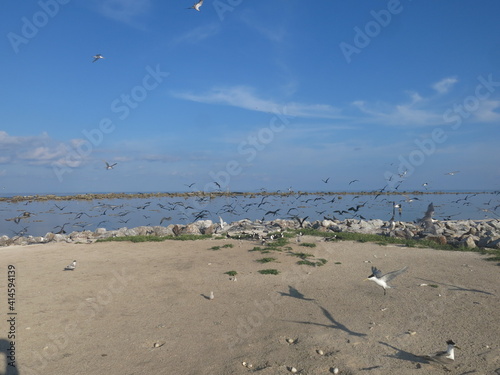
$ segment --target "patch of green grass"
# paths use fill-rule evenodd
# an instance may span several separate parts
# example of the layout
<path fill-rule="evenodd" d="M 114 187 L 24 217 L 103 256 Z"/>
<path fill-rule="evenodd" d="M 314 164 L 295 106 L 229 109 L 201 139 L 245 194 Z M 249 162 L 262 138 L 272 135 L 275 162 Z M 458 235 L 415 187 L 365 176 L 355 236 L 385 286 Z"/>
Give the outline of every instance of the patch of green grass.
<path fill-rule="evenodd" d="M 263 249 L 259 247 L 255 247 L 252 249 L 248 251 L 254 252 L 252 251 L 257 251 L 261 253 L 261 254 L 265 254 L 270 253 L 270 251 L 266 249 Z"/>
<path fill-rule="evenodd" d="M 294 256 L 298 257 L 302 259 L 305 259 L 309 257 L 313 257 L 315 255 L 301 252 L 293 253 L 292 251 L 291 255 Z"/>
<path fill-rule="evenodd" d="M 307 260 L 301 260 L 296 263 L 300 265 L 317 266 L 323 266 L 328 261 L 325 259 L 319 259 L 316 261 L 312 261 L 305 259 Z"/>
<path fill-rule="evenodd" d="M 316 262 L 314 262 L 307 260 L 301 260 L 296 263 L 300 265 L 316 266 Z"/>
<path fill-rule="evenodd" d="M 265 274 L 268 275 L 266 274 L 278 275 L 280 272 L 278 270 L 274 269 L 265 269 L 263 270 L 262 270 L 257 271 L 261 274 Z"/>
<path fill-rule="evenodd" d="M 214 246 L 209 249 L 211 250 L 218 250 L 222 247 L 218 246 Z"/>
<path fill-rule="evenodd" d="M 335 262 L 335 264 L 336 264 L 338 265 L 343 263 L 339 262 Z"/>
<path fill-rule="evenodd" d="M 434 288 L 438 288 L 438 285 L 433 284 L 429 284 L 430 287 Z"/>
<path fill-rule="evenodd" d="M 255 261 L 262 263 L 267 263 L 271 262 L 276 261 L 276 258 L 270 257 L 264 257 L 266 258 L 262 258 Z"/>
<path fill-rule="evenodd" d="M 226 274 L 233 277 L 237 275 L 237 271 L 228 271 L 223 274 Z"/>
<path fill-rule="evenodd" d="M 223 248 L 232 248 L 235 246 L 232 244 L 226 244 L 221 247 Z"/>
<path fill-rule="evenodd" d="M 299 246 L 309 247 L 312 248 L 316 247 L 316 244 L 314 243 L 300 243 Z"/>
<path fill-rule="evenodd" d="M 305 235 L 327 237 L 331 237 L 336 236 L 337 240 L 364 242 L 372 242 L 381 245 L 397 244 L 407 246 L 405 247 L 428 248 L 432 248 L 442 250 L 467 251 L 479 251 L 475 249 L 470 249 L 463 247 L 458 247 L 448 244 L 442 245 L 434 241 L 426 239 L 417 240 L 394 237 L 390 237 L 376 234 L 369 234 L 346 232 L 324 232 L 309 228 L 303 228 L 299 230 L 295 230 L 296 233 L 301 232 Z"/>

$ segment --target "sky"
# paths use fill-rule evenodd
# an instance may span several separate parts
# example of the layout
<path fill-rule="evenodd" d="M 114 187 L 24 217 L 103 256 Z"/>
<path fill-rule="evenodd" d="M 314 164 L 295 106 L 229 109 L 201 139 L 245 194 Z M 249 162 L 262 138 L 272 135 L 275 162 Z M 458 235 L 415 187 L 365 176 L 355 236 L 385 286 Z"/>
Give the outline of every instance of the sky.
<path fill-rule="evenodd" d="M 494 0 L 390 1 L 274 0 L 205 0 L 199 11 L 190 8 L 194 0 L 27 0 L 2 2 L 0 6 L 0 46 L 2 60 L 0 74 L 0 194 L 39 193 L 225 191 L 339 191 L 406 190 L 455 191 L 500 190 L 500 22 L 500 3 Z M 105 57 L 93 63 L 96 53 Z M 105 162 L 115 166 L 107 170 Z"/>

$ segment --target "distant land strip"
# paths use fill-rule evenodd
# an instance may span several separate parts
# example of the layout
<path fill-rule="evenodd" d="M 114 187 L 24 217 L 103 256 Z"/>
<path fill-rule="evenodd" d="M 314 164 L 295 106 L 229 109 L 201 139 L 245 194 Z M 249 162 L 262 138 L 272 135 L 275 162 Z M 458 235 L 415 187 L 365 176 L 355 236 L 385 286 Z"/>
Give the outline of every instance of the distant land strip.
<path fill-rule="evenodd" d="M 279 196 L 310 195 L 336 195 L 340 196 L 347 195 L 435 195 L 454 194 L 458 195 L 479 194 L 499 194 L 500 192 L 496 191 L 470 192 L 449 192 L 439 191 L 435 192 L 423 191 L 380 191 L 358 192 L 312 192 L 296 191 L 280 192 L 282 191 L 272 192 L 265 191 L 257 192 L 220 192 L 207 192 L 199 191 L 197 192 L 182 192 L 172 193 L 164 192 L 142 193 L 93 193 L 66 195 L 47 194 L 45 195 L 18 195 L 10 197 L 0 197 L 0 202 L 44 201 L 59 201 L 82 200 L 90 201 L 92 200 L 115 199 L 157 198 L 166 197 L 180 197 L 184 198 L 195 197 L 200 197 L 214 199 L 220 197 L 232 197 L 237 196 L 253 198 L 260 196 Z"/>

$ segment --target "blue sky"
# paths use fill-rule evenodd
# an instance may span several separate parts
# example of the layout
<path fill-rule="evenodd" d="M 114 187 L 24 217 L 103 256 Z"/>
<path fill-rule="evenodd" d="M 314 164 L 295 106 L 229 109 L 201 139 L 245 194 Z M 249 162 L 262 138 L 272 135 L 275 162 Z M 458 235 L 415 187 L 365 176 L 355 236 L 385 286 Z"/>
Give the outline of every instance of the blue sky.
<path fill-rule="evenodd" d="M 391 1 L 205 0 L 200 12 L 190 9 L 192 0 L 43 0 L 39 1 L 4 2 L 0 5 L 2 68 L 0 75 L 0 187 L 3 193 L 123 192 L 217 190 L 213 180 L 231 191 L 282 190 L 336 191 L 394 189 L 402 180 L 399 190 L 422 190 L 425 182 L 429 190 L 500 190 L 500 30 L 498 1 Z M 104 160 L 118 165 L 106 171 Z M 102 54 L 105 58 L 92 63 L 94 54 Z M 460 171 L 452 176 L 445 173 Z"/>

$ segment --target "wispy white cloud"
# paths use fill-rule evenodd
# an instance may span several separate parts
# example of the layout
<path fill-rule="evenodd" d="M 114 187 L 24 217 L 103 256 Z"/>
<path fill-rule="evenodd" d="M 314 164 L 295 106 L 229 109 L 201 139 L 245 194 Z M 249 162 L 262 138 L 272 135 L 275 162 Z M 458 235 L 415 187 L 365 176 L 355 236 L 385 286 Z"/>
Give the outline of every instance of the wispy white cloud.
<path fill-rule="evenodd" d="M 295 117 L 323 118 L 330 119 L 342 118 L 341 110 L 328 104 L 310 104 L 294 102 L 280 102 L 270 99 L 263 99 L 257 96 L 252 88 L 245 86 L 234 86 L 223 88 L 215 88 L 204 94 L 196 94 L 188 92 L 178 93 L 172 93 L 173 96 L 183 99 L 203 103 L 227 105 L 255 111 L 266 112 L 272 113 L 281 109 L 285 109 L 287 115 Z"/>
<path fill-rule="evenodd" d="M 375 104 L 371 104 L 364 101 L 355 101 L 351 104 L 358 109 L 362 114 L 366 115 L 364 119 L 360 119 L 361 122 L 371 122 L 378 123 L 382 125 L 401 126 L 427 126 L 439 124 L 443 122 L 442 112 L 437 111 L 427 108 L 419 108 L 414 100 L 410 101 L 412 102 L 394 105 L 377 103 Z"/>
<path fill-rule="evenodd" d="M 447 77 L 437 82 L 432 85 L 432 88 L 440 94 L 444 94 L 450 91 L 454 84 L 458 82 L 458 79 L 455 77 Z"/>
<path fill-rule="evenodd" d="M 80 139 L 74 139 L 67 142 L 61 142 L 53 139 L 46 133 L 42 133 L 41 135 L 24 137 L 20 136 L 12 136 L 4 131 L 0 131 L 0 149 L 3 154 L 0 163 L 4 163 L 15 164 L 20 163 L 32 165 L 52 165 L 52 163 L 64 161 L 71 151 L 76 149 L 84 140 Z M 77 166 L 81 164 L 83 157 L 78 160 L 72 158 L 72 166 Z"/>
<path fill-rule="evenodd" d="M 198 43 L 204 40 L 214 36 L 219 33 L 221 27 L 220 23 L 209 23 L 211 24 L 202 25 L 190 30 L 183 34 L 177 36 L 172 39 L 171 44 L 174 45 L 185 43 Z"/>
<path fill-rule="evenodd" d="M 151 0 L 99 0 L 93 2 L 94 6 L 98 13 L 104 16 L 120 22 L 126 23 L 133 26 L 138 26 L 137 17 L 144 15 L 151 9 Z"/>
<path fill-rule="evenodd" d="M 500 121 L 500 100 L 485 100 L 481 101 L 477 110 L 473 112 L 475 119 L 479 121 L 491 123 L 492 122 L 496 122 Z"/>

